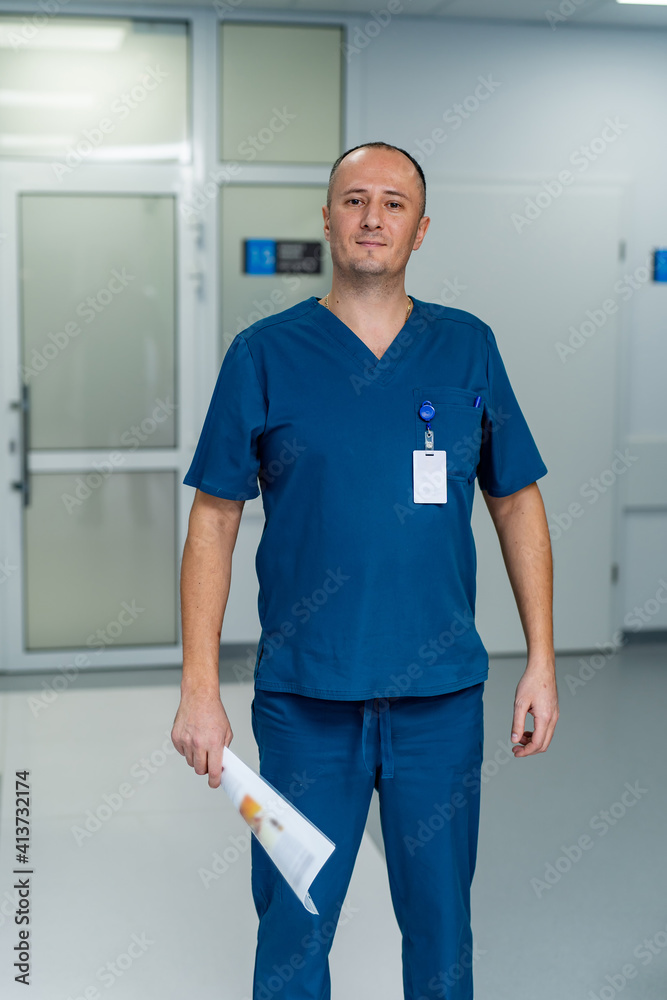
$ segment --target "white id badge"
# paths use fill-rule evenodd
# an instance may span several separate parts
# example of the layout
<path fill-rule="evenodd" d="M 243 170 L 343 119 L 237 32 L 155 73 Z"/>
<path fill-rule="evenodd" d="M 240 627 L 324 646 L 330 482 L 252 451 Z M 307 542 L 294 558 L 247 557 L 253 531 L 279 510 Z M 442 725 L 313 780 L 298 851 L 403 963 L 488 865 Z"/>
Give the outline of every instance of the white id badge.
<path fill-rule="evenodd" d="M 447 495 L 446 452 L 433 450 L 414 450 L 413 455 L 413 498 L 415 503 L 447 503 Z"/>

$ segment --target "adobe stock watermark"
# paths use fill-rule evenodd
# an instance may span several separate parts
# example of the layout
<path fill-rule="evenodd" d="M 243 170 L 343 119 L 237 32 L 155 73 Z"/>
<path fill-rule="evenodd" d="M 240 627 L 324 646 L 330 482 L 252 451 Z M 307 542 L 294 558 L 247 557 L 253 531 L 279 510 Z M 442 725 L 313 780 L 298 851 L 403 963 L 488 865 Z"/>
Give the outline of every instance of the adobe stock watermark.
<path fill-rule="evenodd" d="M 378 700 L 378 705 L 373 707 L 373 715 L 379 715 L 390 707 L 390 699 L 405 695 L 412 688 L 413 681 L 423 676 L 424 671 L 422 661 L 430 666 L 435 665 L 448 649 L 455 645 L 458 639 L 475 626 L 474 613 L 469 609 L 464 613 L 457 611 L 448 625 L 435 636 L 422 644 L 417 652 L 417 659 L 408 664 L 405 670 L 392 673 L 389 679 L 390 683 L 382 690 L 376 688 L 372 697 Z M 491 771 L 497 766 L 497 762 L 488 762 L 488 767 Z M 362 715 L 366 712 L 362 705 L 359 710 Z M 499 741 L 499 747 L 505 747 Z"/>
<path fill-rule="evenodd" d="M 328 569 L 325 574 L 320 586 L 313 590 L 309 596 L 303 596 L 292 605 L 290 610 L 292 617 L 299 624 L 305 624 L 330 600 L 331 596 L 337 593 L 351 577 L 339 567 L 335 570 Z M 292 619 L 287 619 L 281 623 L 277 630 L 265 634 L 263 638 L 263 647 L 260 659 L 261 670 L 261 660 L 270 659 L 274 652 L 284 646 L 286 638 L 290 638 L 296 634 L 297 627 Z"/>
<path fill-rule="evenodd" d="M 56 178 L 61 181 L 70 177 L 74 170 L 87 160 L 95 156 L 96 151 L 101 147 L 106 137 L 114 132 L 118 124 L 128 118 L 130 114 L 143 104 L 169 74 L 157 67 L 146 67 L 140 78 L 140 81 L 111 102 L 109 114 L 113 117 L 106 116 L 99 119 L 93 126 L 83 129 L 79 138 L 68 147 L 62 159 L 52 161 L 51 168 Z"/>
<path fill-rule="evenodd" d="M 468 797 L 459 789 L 455 789 L 446 801 L 433 803 L 433 811 L 429 817 L 419 819 L 412 834 L 404 834 L 403 840 L 409 854 L 413 856 L 436 836 L 454 817 L 458 810 L 468 805 Z M 500 771 L 501 767 L 514 758 L 512 751 L 513 744 L 511 740 L 504 741 L 498 738 L 496 750 L 492 758 L 484 760 L 479 766 L 474 766 L 461 776 L 460 783 L 473 796 L 478 795 L 482 786 L 488 784 Z"/>
<path fill-rule="evenodd" d="M 260 486 L 269 485 L 276 481 L 284 472 L 288 468 L 307 450 L 307 446 L 298 443 L 297 438 L 290 439 L 292 440 L 283 439 L 281 442 L 282 447 L 280 452 L 265 465 L 260 468 L 257 478 L 259 480 Z"/>
<path fill-rule="evenodd" d="M 107 989 L 111 988 L 148 950 L 150 946 L 154 945 L 155 941 L 148 938 L 147 932 L 141 934 L 133 933 L 130 938 L 125 950 L 97 969 L 94 978 Z M 91 984 L 75 995 L 69 994 L 67 1000 L 102 1000 L 103 995 L 95 984 Z"/>
<path fill-rule="evenodd" d="M 384 373 L 389 363 L 400 357 L 406 347 L 412 344 L 414 340 L 414 332 L 409 328 L 403 328 L 376 363 L 365 367 L 363 375 L 359 375 L 355 373 L 350 373 L 349 378 L 350 383 L 356 395 L 359 396 L 364 388 L 374 383 L 380 375 Z M 426 324 L 420 317 L 420 324 L 423 330 Z"/>
<path fill-rule="evenodd" d="M 58 699 L 58 698 L 79 676 L 81 667 L 92 665 L 93 661 L 87 654 L 77 654 L 73 663 L 57 667 L 58 673 L 52 680 L 42 682 L 42 692 L 38 695 L 30 694 L 27 699 L 27 704 L 35 718 Z M 94 655 L 99 655 L 102 649 L 98 649 Z"/>
<path fill-rule="evenodd" d="M 630 449 L 626 448 L 624 452 L 617 450 L 613 451 L 615 456 L 610 465 L 596 476 L 591 477 L 580 488 L 579 493 L 588 501 L 589 507 L 593 505 L 613 487 L 620 476 L 622 476 L 639 460 L 639 456 L 634 456 L 630 453 Z M 565 511 L 548 515 L 548 528 L 552 542 L 558 541 L 567 530 L 586 513 L 587 508 L 577 501 L 572 501 Z"/>
<path fill-rule="evenodd" d="M 433 301 L 438 304 L 446 306 L 452 306 L 463 293 L 468 290 L 468 286 L 462 284 L 459 278 L 456 277 L 452 279 L 445 279 L 441 287 L 440 294 Z"/>
<path fill-rule="evenodd" d="M 188 221 L 196 221 L 205 208 L 218 197 L 220 186 L 227 183 L 242 172 L 242 167 L 237 163 L 232 161 L 219 168 L 212 169 L 208 173 L 208 180 L 196 187 L 190 200 L 180 202 L 179 209 L 182 216 Z"/>
<path fill-rule="evenodd" d="M 248 646 L 245 658 L 242 662 L 237 661 L 233 663 L 232 670 L 238 683 L 239 682 L 249 681 L 253 679 L 255 665 L 257 658 L 258 644 L 257 646 Z"/>
<path fill-rule="evenodd" d="M 568 21 L 581 8 L 589 1 L 587 0 L 561 0 L 557 10 L 549 9 L 545 12 L 545 17 L 551 28 L 555 30 L 558 24 Z"/>
<path fill-rule="evenodd" d="M 613 634 L 610 641 L 604 644 L 596 643 L 596 648 L 600 651 L 587 658 L 579 658 L 580 669 L 576 675 L 568 674 L 564 677 L 568 688 L 574 696 L 579 689 L 585 687 L 607 665 L 610 660 L 627 642 L 627 637 L 623 629 L 618 629 Z M 623 621 L 625 627 L 632 632 L 638 632 L 656 616 L 667 604 L 667 582 L 661 577 L 658 581 L 659 586 L 653 597 L 648 598 L 641 606 L 637 605 L 630 611 L 625 614 Z"/>
<path fill-rule="evenodd" d="M 281 995 L 286 985 L 293 979 L 295 972 L 304 968 L 306 964 L 305 953 L 311 956 L 317 955 L 323 947 L 328 947 L 335 934 L 337 927 L 346 925 L 360 911 L 348 901 L 337 902 L 332 919 L 325 921 L 320 928 L 306 934 L 300 940 L 301 950 L 286 956 L 283 964 L 273 964 L 271 974 L 257 984 L 252 1000 L 272 1000 Z M 248 996 L 242 1000 L 251 1000 Z"/>
<path fill-rule="evenodd" d="M 405 694 L 411 688 L 413 680 L 423 677 L 423 668 L 418 662 L 411 662 L 404 671 L 392 673 L 389 678 L 390 683 L 381 691 L 377 688 L 373 695 L 373 699 L 379 699 L 378 707 L 373 706 L 372 715 L 379 715 L 389 707 L 388 699 L 398 697 Z M 365 709 L 363 705 L 359 708 L 360 715 L 364 715 Z"/>
<path fill-rule="evenodd" d="M 427 306 L 422 307 L 424 315 L 416 315 L 412 312 L 410 326 L 401 330 L 376 363 L 365 367 L 363 377 L 353 373 L 348 377 L 357 397 L 365 387 L 373 384 L 379 376 L 383 374 L 389 364 L 401 355 L 405 349 L 413 343 L 415 332 L 421 333 L 426 330 L 426 319 L 438 319 L 442 318 Z M 452 279 L 446 278 L 442 281 L 439 296 L 433 299 L 433 303 L 437 305 L 452 306 L 457 299 L 467 290 L 468 286 L 462 284 L 458 276 Z"/>
<path fill-rule="evenodd" d="M 523 213 L 515 212 L 511 214 L 510 219 L 517 233 L 520 234 L 542 216 L 545 211 L 562 196 L 566 188 L 575 182 L 577 175 L 567 168 L 560 171 L 557 177 L 543 182 L 541 191 L 532 198 L 525 198 Z M 606 118 L 601 132 L 586 145 L 581 145 L 570 154 L 568 161 L 580 175 L 586 172 L 592 163 L 596 162 L 623 133 L 629 128 L 629 124 L 622 122 L 617 115 L 615 118 Z"/>
<path fill-rule="evenodd" d="M 634 963 L 625 963 L 619 972 L 605 976 L 606 984 L 598 991 L 590 990 L 585 1000 L 614 1000 L 631 980 L 635 979 L 640 971 Z M 645 938 L 634 948 L 632 955 L 645 967 L 664 952 L 667 947 L 667 925 L 656 932 L 653 936 Z"/>
<path fill-rule="evenodd" d="M 240 857 L 246 854 L 251 846 L 252 831 L 248 828 L 237 835 L 228 835 L 228 845 L 222 849 L 222 854 L 217 851 L 213 853 L 209 867 L 201 867 L 197 869 L 197 873 L 203 885 L 207 890 L 238 861 Z"/>
<path fill-rule="evenodd" d="M 413 140 L 415 147 L 410 151 L 412 156 L 418 161 L 422 161 L 432 155 L 438 146 L 447 141 L 450 133 L 458 131 L 462 126 L 500 87 L 501 83 L 490 74 L 486 76 L 481 75 L 477 77 L 478 82 L 472 93 L 468 94 L 463 100 L 452 105 L 443 112 L 442 117 L 443 122 L 449 126 L 449 132 L 441 127 L 434 128 L 427 137 Z"/>
<path fill-rule="evenodd" d="M 19 372 L 26 383 L 40 374 L 82 333 L 82 328 L 76 320 L 70 320 L 65 323 L 62 329 L 48 332 L 46 340 L 40 349 L 33 347 L 31 351 L 30 364 L 19 366 Z M 112 269 L 107 284 L 79 302 L 75 308 L 75 314 L 83 320 L 86 325 L 90 326 L 128 286 L 137 276 L 129 274 L 124 266 L 120 270 Z"/>
<path fill-rule="evenodd" d="M 597 841 L 588 832 L 580 835 L 574 845 L 561 845 L 562 854 L 553 862 L 546 863 L 542 877 L 534 877 L 530 879 L 530 884 L 538 899 L 560 882 L 563 877 L 584 857 L 585 852 L 592 850 L 598 842 L 624 818 L 649 790 L 641 785 L 639 780 L 632 784 L 625 782 L 623 793 L 606 809 L 600 810 L 589 822 L 590 829 L 597 834 Z"/>
<path fill-rule="evenodd" d="M 145 785 L 167 762 L 172 755 L 179 755 L 171 739 L 171 729 L 166 730 L 167 736 L 160 746 L 147 757 L 142 757 L 129 768 L 129 781 L 121 782 L 116 789 L 102 795 L 101 802 L 93 809 L 86 810 L 80 823 L 69 827 L 75 842 L 79 848 L 106 824 L 124 805 L 136 793 L 137 789 Z"/>
<path fill-rule="evenodd" d="M 452 963 L 447 970 L 442 970 L 428 980 L 427 987 L 432 996 L 446 1000 L 452 996 L 451 991 L 474 965 L 487 953 L 487 949 L 482 949 L 474 942 L 472 948 L 467 944 L 462 948 L 457 961 Z M 421 995 L 414 1000 L 433 1000 L 430 996 Z"/>
<path fill-rule="evenodd" d="M 64 492 L 60 494 L 67 513 L 72 514 L 121 467 L 125 464 L 127 453 L 136 450 L 150 438 L 160 426 L 172 417 L 178 406 L 168 396 L 165 400 L 157 398 L 152 412 L 139 423 L 122 432 L 120 436 L 120 442 L 125 448 L 125 452 L 113 451 L 104 459 L 92 461 L 94 471 L 76 476 L 74 493 Z"/>
<path fill-rule="evenodd" d="M 244 0 L 213 0 L 212 5 L 218 15 L 222 19 L 229 14 L 235 12 L 237 8 L 243 4 Z"/>
<path fill-rule="evenodd" d="M 221 186 L 242 174 L 242 165 L 234 160 L 230 160 L 223 165 L 208 172 L 206 181 L 196 187 L 190 199 L 179 204 L 179 211 L 187 221 L 197 220 L 205 208 L 217 199 Z M 259 129 L 256 134 L 249 134 L 237 145 L 236 154 L 247 162 L 251 162 L 257 158 L 258 154 L 274 142 L 277 136 L 285 130 L 298 116 L 288 110 L 286 106 L 272 108 L 272 116 L 266 125 Z"/>
<path fill-rule="evenodd" d="M 70 0 L 38 0 L 37 6 L 42 13 L 35 12 L 29 17 L 22 17 L 19 25 L 15 26 L 13 20 L 9 28 L 0 27 L 4 39 L 15 51 L 33 42 L 43 27 L 68 4 Z"/>
<path fill-rule="evenodd" d="M 9 917 L 13 924 L 15 915 L 19 907 L 20 898 L 18 889 L 13 885 L 11 890 L 6 890 L 0 898 L 0 929 Z"/>
<path fill-rule="evenodd" d="M 570 324 L 569 331 L 570 335 L 566 343 L 562 341 L 557 341 L 554 346 L 557 354 L 563 364 L 593 338 L 597 332 L 605 326 L 610 316 L 618 312 L 619 307 L 618 300 L 625 302 L 629 301 L 637 290 L 646 284 L 651 279 L 651 257 L 649 256 L 642 265 L 638 266 L 631 274 L 625 274 L 622 279 L 617 280 L 612 287 L 616 297 L 605 299 L 599 308 L 591 310 L 586 310 L 586 317 L 578 327 Z"/>
<path fill-rule="evenodd" d="M 87 654 L 76 654 L 73 663 L 58 667 L 59 674 L 50 681 L 42 681 L 42 692 L 38 695 L 30 694 L 27 699 L 28 706 L 35 718 L 47 707 L 55 702 L 61 693 L 69 687 L 79 675 L 81 666 L 91 666 L 93 661 Z M 134 598 L 131 602 L 123 601 L 117 616 L 88 636 L 86 640 L 86 645 L 97 650 L 94 655 L 98 655 L 109 646 L 113 645 L 124 631 L 133 624 L 145 609 L 138 606 Z"/>
<path fill-rule="evenodd" d="M 30 694 L 27 699 L 27 704 L 35 718 L 45 709 L 54 703 L 63 692 L 67 690 L 78 677 L 82 667 L 93 666 L 93 659 L 88 654 L 80 653 L 75 655 L 72 662 L 56 668 L 58 672 L 52 679 L 43 681 L 41 694 Z M 137 606 L 136 599 L 129 602 L 122 602 L 119 614 L 102 628 L 89 635 L 86 641 L 88 646 L 96 649 L 92 656 L 99 656 L 108 646 L 113 645 L 125 629 L 131 626 L 145 609 Z"/>
<path fill-rule="evenodd" d="M 282 449 L 277 456 L 273 458 L 264 466 L 260 466 L 258 473 L 251 473 L 247 478 L 246 483 L 248 487 L 247 491 L 239 492 L 233 499 L 239 502 L 245 502 L 256 497 L 255 491 L 259 485 L 260 492 L 273 483 L 307 450 L 307 446 L 299 444 L 295 437 L 289 442 L 286 438 L 281 441 Z"/>
<path fill-rule="evenodd" d="M 439 318 L 424 305 L 418 314 L 413 310 L 407 322 L 397 335 L 394 340 L 376 362 L 365 367 L 362 377 L 354 372 L 349 375 L 349 381 L 356 395 L 359 396 L 365 387 L 371 385 L 384 373 L 391 362 L 402 355 L 403 351 L 414 342 L 415 334 L 420 334 L 426 331 L 428 327 L 427 319 Z M 466 287 L 459 284 L 458 279 L 451 281 L 446 278 L 441 287 L 441 304 L 450 305 Z"/>
<path fill-rule="evenodd" d="M 354 56 L 358 55 L 368 47 L 392 21 L 394 15 L 403 12 L 405 8 L 402 0 L 388 0 L 385 6 L 378 10 L 373 9 L 369 12 L 372 16 L 364 25 L 356 26 L 354 32 L 350 37 L 351 41 L 341 43 L 341 49 L 349 65 Z"/>
<path fill-rule="evenodd" d="M 98 629 L 86 638 L 86 645 L 92 648 L 102 648 L 114 644 L 127 627 L 131 626 L 146 609 L 137 605 L 136 598 L 129 602 L 125 601 L 121 602 L 121 609 L 116 618 L 106 623 L 104 627 Z"/>
<path fill-rule="evenodd" d="M 223 343 L 227 348 L 237 335 L 247 329 L 255 323 L 270 316 L 275 315 L 278 310 L 286 307 L 288 301 L 286 292 L 280 287 L 271 289 L 266 298 L 260 300 L 254 299 L 252 303 L 253 309 L 245 316 L 237 315 L 236 320 L 237 331 L 233 334 L 223 333 Z M 297 292 L 303 280 L 296 275 L 286 274 L 281 276 L 281 282 L 287 289 L 287 293 L 293 294 Z"/>
<path fill-rule="evenodd" d="M 297 115 L 289 111 L 287 107 L 284 105 L 279 108 L 274 106 L 272 110 L 272 116 L 267 125 L 259 129 L 256 134 L 250 134 L 238 145 L 237 150 L 240 156 L 249 162 L 255 160 L 260 152 L 273 143 L 276 137 L 285 130 L 287 126 L 297 119 Z"/>
<path fill-rule="evenodd" d="M 8 579 L 18 570 L 18 566 L 11 564 L 9 558 L 5 558 L 0 564 L 0 586 L 7 582 Z"/>

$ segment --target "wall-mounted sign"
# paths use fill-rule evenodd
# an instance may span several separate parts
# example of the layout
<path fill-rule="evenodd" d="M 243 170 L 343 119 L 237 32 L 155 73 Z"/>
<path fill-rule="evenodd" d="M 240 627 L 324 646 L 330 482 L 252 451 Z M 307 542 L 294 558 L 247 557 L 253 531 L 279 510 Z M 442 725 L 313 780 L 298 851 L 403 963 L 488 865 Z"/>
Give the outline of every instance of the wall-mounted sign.
<path fill-rule="evenodd" d="M 322 243 L 318 241 L 251 239 L 245 239 L 243 252 L 244 274 L 263 275 L 281 273 L 322 274 Z"/>
<path fill-rule="evenodd" d="M 276 241 L 265 239 L 246 239 L 244 243 L 244 273 L 258 275 L 276 274 Z"/>
<path fill-rule="evenodd" d="M 653 280 L 662 283 L 667 282 L 667 249 L 654 249 L 654 257 Z"/>
<path fill-rule="evenodd" d="M 297 273 L 320 274 L 322 259 L 322 242 L 306 242 L 294 240 L 285 240 L 276 242 L 276 268 L 278 273 Z"/>

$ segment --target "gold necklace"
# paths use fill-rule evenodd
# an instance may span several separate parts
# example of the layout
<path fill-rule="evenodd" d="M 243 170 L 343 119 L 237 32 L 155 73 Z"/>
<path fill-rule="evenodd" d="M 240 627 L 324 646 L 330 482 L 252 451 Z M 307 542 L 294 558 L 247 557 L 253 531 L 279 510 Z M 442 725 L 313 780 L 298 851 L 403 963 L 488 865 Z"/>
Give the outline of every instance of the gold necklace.
<path fill-rule="evenodd" d="M 413 302 L 408 295 L 408 306 L 405 319 L 406 323 L 412 310 Z M 328 301 L 330 292 L 329 294 L 328 292 L 324 300 L 325 305 L 327 309 L 330 309 Z"/>

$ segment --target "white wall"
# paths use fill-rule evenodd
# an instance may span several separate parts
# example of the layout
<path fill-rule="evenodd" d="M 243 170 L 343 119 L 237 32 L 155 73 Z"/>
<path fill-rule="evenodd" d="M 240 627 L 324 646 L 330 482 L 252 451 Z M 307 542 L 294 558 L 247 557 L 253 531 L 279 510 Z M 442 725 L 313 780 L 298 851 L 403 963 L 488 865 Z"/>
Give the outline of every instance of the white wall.
<path fill-rule="evenodd" d="M 534 179 L 536 195 L 545 179 L 556 179 L 560 171 L 568 168 L 577 182 L 619 180 L 629 185 L 626 226 L 627 254 L 625 271 L 631 276 L 656 246 L 667 246 L 667 191 L 664 153 L 667 31 L 485 24 L 413 18 L 393 19 L 378 35 L 347 54 L 348 63 L 359 62 L 364 83 L 360 94 L 362 126 L 348 145 L 379 138 L 407 149 L 420 161 L 428 177 Z M 642 456 L 612 488 L 619 491 L 618 551 L 620 566 L 615 625 L 622 628 L 625 614 L 647 602 L 646 629 L 667 628 L 667 607 L 654 599 L 667 572 L 667 411 L 663 386 L 667 369 L 667 285 L 641 284 L 624 306 L 617 434 L 619 444 Z M 569 157 L 600 135 L 608 117 L 626 126 L 586 170 Z M 475 93 L 480 77 L 493 80 L 492 91 L 458 128 L 453 114 L 443 121 L 446 111 Z M 522 307 L 519 287 L 507 291 Z M 427 143 L 436 128 L 439 142 Z M 559 211 L 555 202 L 548 211 Z M 591 310 L 602 303 L 591 301 Z"/>

